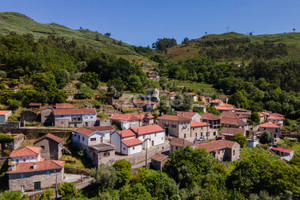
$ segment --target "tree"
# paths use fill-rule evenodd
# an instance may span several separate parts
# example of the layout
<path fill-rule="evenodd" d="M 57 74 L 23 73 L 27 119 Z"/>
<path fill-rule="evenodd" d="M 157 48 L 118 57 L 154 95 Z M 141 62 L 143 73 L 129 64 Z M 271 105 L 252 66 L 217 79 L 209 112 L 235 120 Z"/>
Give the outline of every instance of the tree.
<path fill-rule="evenodd" d="M 75 185 L 72 183 L 65 182 L 64 184 L 60 185 L 58 185 L 58 193 L 62 196 L 61 199 L 62 200 L 67 200 L 71 199 L 77 195 L 77 191 Z"/>
<path fill-rule="evenodd" d="M 15 138 L 10 135 L 4 133 L 0 133 L 0 137 L 1 151 L 3 152 L 5 145 L 5 144 L 10 142 L 14 140 L 14 139 Z"/>
<path fill-rule="evenodd" d="M 2 193 L 0 193 L 0 200 L 9 200 L 7 199 L 12 200 L 27 200 L 27 195 L 24 195 L 20 190 L 18 191 L 11 191 L 7 190 Z"/>
<path fill-rule="evenodd" d="M 266 144 L 270 142 L 270 132 L 268 131 L 264 131 L 261 135 L 259 139 L 259 142 L 262 144 Z"/>
<path fill-rule="evenodd" d="M 108 91 L 107 91 L 109 96 L 114 97 L 112 98 L 117 99 L 121 97 L 122 95 L 122 93 L 117 90 L 114 86 L 110 86 L 108 87 Z"/>
<path fill-rule="evenodd" d="M 7 73 L 4 71 L 0 70 L 0 77 L 2 78 L 6 78 L 7 77 Z"/>
<path fill-rule="evenodd" d="M 158 105 L 158 108 L 160 112 L 160 114 L 171 114 L 172 109 L 171 108 L 170 104 L 169 104 L 168 100 L 164 99 L 161 99 Z"/>
<path fill-rule="evenodd" d="M 207 107 L 207 109 L 206 109 L 208 113 L 211 113 L 215 115 L 220 115 L 221 113 L 214 107 Z"/>
<path fill-rule="evenodd" d="M 118 180 L 116 184 L 116 188 L 120 188 L 128 184 L 129 181 L 131 176 L 131 163 L 124 159 L 121 159 L 114 163 L 113 166 L 115 169 L 116 174 L 118 178 Z"/>
<path fill-rule="evenodd" d="M 239 91 L 236 92 L 232 95 L 230 99 L 230 103 L 231 103 L 238 107 L 239 108 L 243 108 L 247 109 L 248 107 L 248 99 Z"/>
<path fill-rule="evenodd" d="M 105 35 L 103 36 L 110 38 L 111 34 L 112 33 L 107 32 L 103 34 Z"/>
<path fill-rule="evenodd" d="M 57 85 L 55 80 L 55 76 L 51 73 L 37 73 L 32 76 L 32 81 L 31 81 L 35 89 L 39 91 L 54 91 L 56 89 Z"/>
<path fill-rule="evenodd" d="M 182 43 L 182 44 L 186 44 L 184 45 L 188 46 L 190 42 L 189 38 L 185 37 Z"/>
<path fill-rule="evenodd" d="M 173 46 L 177 45 L 177 43 L 175 39 L 173 38 L 169 39 L 171 38 L 162 38 L 164 39 L 159 38 L 156 42 L 152 44 L 152 48 L 155 49 L 163 51 L 163 52 L 167 53 L 167 48 L 169 48 Z"/>
<path fill-rule="evenodd" d="M 181 95 L 183 94 L 176 94 L 174 100 L 172 102 L 172 107 L 177 110 L 182 111 L 190 111 L 192 108 L 193 103 L 193 99 L 191 95 L 185 94 Z"/>
<path fill-rule="evenodd" d="M 83 84 L 79 90 L 78 89 L 78 94 L 76 94 L 74 98 L 77 99 L 89 99 L 93 97 L 94 95 L 94 91 L 89 87 L 84 85 Z"/>
<path fill-rule="evenodd" d="M 257 123 L 257 124 L 260 123 L 260 116 L 258 112 L 252 112 L 251 115 L 251 121 Z"/>
<path fill-rule="evenodd" d="M 109 80 L 107 84 L 108 88 L 109 87 L 113 86 L 118 92 L 122 94 L 124 90 L 124 88 L 125 86 L 123 81 L 119 78 L 115 78 L 110 80 Z"/>
<path fill-rule="evenodd" d="M 94 183 L 98 188 L 98 189 L 102 191 L 105 189 L 114 187 L 118 179 L 117 174 L 116 176 L 115 168 L 111 166 L 108 166 L 104 164 L 100 164 L 98 168 L 99 169 L 93 169 L 91 172 L 91 176 L 95 178 L 95 182 Z"/>
<path fill-rule="evenodd" d="M 80 81 L 84 83 L 88 86 L 92 88 L 92 89 L 96 89 L 97 88 L 99 84 L 98 75 L 94 72 L 89 72 L 82 74 L 82 76 L 80 77 Z"/>
<path fill-rule="evenodd" d="M 127 84 L 128 91 L 129 90 L 133 92 L 142 92 L 143 88 L 143 85 L 141 81 L 140 77 L 135 74 L 134 74 L 130 76 L 129 76 Z"/>
<path fill-rule="evenodd" d="M 151 200 L 153 199 L 151 195 L 144 186 L 140 183 L 136 184 L 132 186 L 129 186 L 129 185 L 121 190 L 120 193 L 120 199 L 125 200 Z"/>
<path fill-rule="evenodd" d="M 245 147 L 247 143 L 247 138 L 241 133 L 236 133 L 238 134 L 234 134 L 234 136 L 233 140 L 240 144 L 241 147 Z"/>
<path fill-rule="evenodd" d="M 54 191 L 50 188 L 46 188 L 48 189 L 45 189 L 41 195 L 41 196 L 38 197 L 37 200 L 51 200 L 52 198 L 50 197 L 54 196 Z"/>

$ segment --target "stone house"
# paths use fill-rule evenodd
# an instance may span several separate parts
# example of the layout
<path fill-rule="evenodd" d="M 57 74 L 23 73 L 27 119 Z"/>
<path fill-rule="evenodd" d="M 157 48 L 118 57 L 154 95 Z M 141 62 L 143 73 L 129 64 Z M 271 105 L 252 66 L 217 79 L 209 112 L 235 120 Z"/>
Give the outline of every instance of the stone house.
<path fill-rule="evenodd" d="M 54 126 L 54 121 L 53 108 L 48 107 L 50 108 L 46 108 L 41 111 L 41 124 L 44 126 Z"/>
<path fill-rule="evenodd" d="M 28 108 L 35 109 L 39 109 L 42 105 L 42 103 L 37 103 L 31 102 L 30 104 L 29 102 Z"/>
<path fill-rule="evenodd" d="M 38 117 L 39 115 L 37 111 L 35 110 L 25 110 L 21 112 L 20 115 L 20 121 L 23 122 L 29 122 L 38 121 Z"/>
<path fill-rule="evenodd" d="M 35 141 L 34 142 L 34 146 L 36 147 L 40 147 L 42 148 L 41 155 L 46 160 L 59 160 L 62 154 L 63 144 L 63 139 L 54 135 L 50 133 L 47 134 L 39 138 Z"/>
<path fill-rule="evenodd" d="M 17 165 L 13 164 L 7 171 L 9 183 L 9 190 L 16 191 L 22 190 L 22 192 L 26 191 L 30 191 L 43 189 L 56 186 L 55 185 L 57 181 L 57 184 L 63 184 L 64 174 L 64 161 L 52 160 L 46 160 L 48 161 L 30 162 L 26 162 L 17 164 Z"/>
<path fill-rule="evenodd" d="M 157 102 L 154 102 L 150 100 L 135 100 L 134 102 L 133 100 L 133 105 L 134 103 L 135 107 L 140 108 L 142 108 L 144 112 L 152 112 L 153 110 L 156 106 Z"/>
<path fill-rule="evenodd" d="M 210 128 L 210 124 L 209 124 L 206 122 L 201 122 L 191 121 L 191 131 L 190 138 L 196 139 L 200 138 L 204 138 L 208 140 L 211 139 L 216 139 L 217 135 L 218 137 L 217 129 L 214 129 Z"/>
<path fill-rule="evenodd" d="M 83 150 L 87 150 L 89 146 L 100 145 L 98 144 L 106 143 L 110 143 L 111 138 L 111 134 L 116 130 L 113 126 L 97 126 L 95 127 L 82 127 L 77 129 L 73 131 L 72 136 L 72 140 L 73 144 Z"/>
<path fill-rule="evenodd" d="M 101 144 L 89 146 L 87 152 L 94 166 L 99 167 L 99 166 L 101 163 L 109 165 L 114 164 L 111 162 L 115 160 L 113 158 L 115 155 L 115 148 L 113 145 L 109 144 L 101 143 Z"/>
<path fill-rule="evenodd" d="M 172 138 L 169 144 L 170 144 L 170 152 L 175 152 L 173 151 L 178 150 L 182 148 L 183 147 L 192 146 L 193 144 L 193 142 L 191 142 L 185 139 L 181 138 Z"/>
<path fill-rule="evenodd" d="M 180 116 L 168 115 L 164 115 L 158 118 L 159 121 L 158 122 L 159 126 L 163 127 L 165 130 L 166 135 L 167 135 L 179 138 L 186 138 L 190 136 L 191 126 L 191 119 L 184 117 Z"/>
<path fill-rule="evenodd" d="M 221 106 L 224 102 L 223 101 L 219 99 L 214 99 L 216 100 L 212 100 L 210 103 L 210 106 Z"/>
<path fill-rule="evenodd" d="M 196 145 L 195 146 L 196 149 L 200 149 L 202 148 L 206 149 L 206 151 L 213 155 L 218 162 L 229 161 L 233 161 L 239 159 L 240 155 L 240 146 L 237 142 L 221 139 L 223 140 L 217 140 L 208 142 L 200 143 Z"/>
<path fill-rule="evenodd" d="M 8 110 L 0 110 L 0 123 L 6 123 L 8 119 L 8 117 L 12 115 L 12 111 Z"/>
<path fill-rule="evenodd" d="M 118 126 L 121 130 L 127 129 L 135 127 L 138 127 L 146 125 L 150 125 L 154 124 L 154 116 L 151 115 L 147 113 L 145 115 L 135 114 L 115 114 L 109 118 L 112 120 L 112 124 L 114 124 Z"/>
<path fill-rule="evenodd" d="M 231 112 L 222 112 L 220 116 L 221 118 L 220 122 L 224 125 L 229 127 L 236 128 L 242 128 L 246 130 L 250 129 L 249 128 L 249 124 L 248 123 L 241 120 L 242 117 L 243 119 L 243 116 L 237 116 L 235 113 Z"/>
<path fill-rule="evenodd" d="M 195 112 L 189 112 L 177 111 L 177 115 L 180 116 L 188 118 L 192 120 L 192 121 L 201 122 L 202 117 L 199 113 Z"/>
<path fill-rule="evenodd" d="M 221 128 L 220 127 L 220 119 L 222 119 L 218 116 L 211 113 L 205 112 L 207 113 L 203 113 L 202 116 L 202 122 L 208 122 L 206 123 L 210 124 L 210 128 L 215 129 Z"/>
<path fill-rule="evenodd" d="M 218 99 L 224 102 L 224 103 L 228 103 L 228 97 L 224 95 L 222 95 L 218 96 L 217 100 Z"/>
<path fill-rule="evenodd" d="M 270 132 L 271 137 L 278 138 L 281 136 L 281 131 L 280 133 L 281 127 L 279 125 L 273 122 L 268 121 L 263 123 L 262 122 L 259 126 L 258 124 L 259 130 L 259 132 L 263 132 L 266 131 Z"/>
<path fill-rule="evenodd" d="M 283 124 L 284 116 L 280 114 L 276 113 L 272 113 L 267 117 L 267 121 L 275 122 L 278 123 Z"/>
<path fill-rule="evenodd" d="M 169 156 L 162 154 L 157 154 L 151 158 L 151 168 L 155 169 L 156 170 L 162 170 L 165 164 L 169 159 Z"/>
<path fill-rule="evenodd" d="M 235 134 L 240 133 L 241 133 L 245 136 L 246 136 L 246 132 L 245 129 L 241 128 L 225 127 L 223 127 L 220 131 L 220 135 L 224 136 L 226 140 L 233 140 Z"/>

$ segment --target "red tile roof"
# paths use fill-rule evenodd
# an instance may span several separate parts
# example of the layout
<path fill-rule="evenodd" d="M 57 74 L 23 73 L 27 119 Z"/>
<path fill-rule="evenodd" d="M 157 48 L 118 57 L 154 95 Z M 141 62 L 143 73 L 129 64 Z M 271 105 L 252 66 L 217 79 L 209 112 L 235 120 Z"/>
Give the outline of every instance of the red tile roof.
<path fill-rule="evenodd" d="M 229 98 L 227 96 L 223 95 L 219 95 L 218 99 L 219 98 L 224 98 L 222 99 Z"/>
<path fill-rule="evenodd" d="M 221 124 L 235 125 L 239 126 L 241 125 L 245 125 L 249 124 L 243 121 L 239 119 L 242 118 L 242 117 L 237 116 L 235 113 L 231 112 L 222 112 L 220 116 L 221 118 Z"/>
<path fill-rule="evenodd" d="M 35 103 L 31 102 L 31 104 L 30 102 L 28 106 L 42 106 L 42 103 Z"/>
<path fill-rule="evenodd" d="M 42 148 L 40 147 L 25 146 L 25 147 L 20 148 L 13 150 L 9 157 L 11 158 L 16 157 L 34 156 L 36 156 L 40 154 L 42 150 Z"/>
<path fill-rule="evenodd" d="M 128 130 L 118 131 L 116 132 L 123 138 L 131 137 L 135 137 L 137 135 L 130 129 L 126 129 Z"/>
<path fill-rule="evenodd" d="M 122 142 L 123 143 L 128 147 L 139 145 L 143 143 L 140 139 L 136 138 L 131 138 L 129 139 L 123 139 Z"/>
<path fill-rule="evenodd" d="M 283 120 L 285 118 L 283 116 L 273 115 L 271 114 L 267 119 L 279 120 Z"/>
<path fill-rule="evenodd" d="M 170 92 L 168 96 L 171 97 L 176 95 L 177 94 L 179 93 L 177 92 L 171 92 L 171 94 Z"/>
<path fill-rule="evenodd" d="M 148 74 L 148 77 L 156 77 L 160 75 L 152 74 Z"/>
<path fill-rule="evenodd" d="M 184 146 L 184 147 L 193 145 L 193 143 L 188 141 L 188 140 L 181 138 L 172 138 L 172 139 L 169 144 L 173 146 L 181 147 Z"/>
<path fill-rule="evenodd" d="M 110 117 L 110 119 L 115 120 L 120 122 L 129 121 L 143 120 L 145 116 L 146 115 L 139 114 L 141 115 L 137 114 L 114 114 L 114 115 Z M 154 116 L 149 114 L 149 118 L 152 119 L 154 118 Z"/>
<path fill-rule="evenodd" d="M 192 128 L 197 127 L 209 126 L 210 124 L 206 122 L 201 122 L 191 121 L 191 126 Z"/>
<path fill-rule="evenodd" d="M 111 132 L 115 130 L 116 129 L 112 126 L 95 126 L 93 127 L 81 127 L 75 130 L 75 132 L 77 132 L 84 135 L 88 136 L 98 131 L 98 132 L 107 131 L 111 131 Z"/>
<path fill-rule="evenodd" d="M 156 154 L 156 155 L 152 157 L 152 161 L 153 160 L 160 162 L 161 162 L 169 158 L 169 156 L 162 154 Z"/>
<path fill-rule="evenodd" d="M 154 105 L 158 103 L 148 100 L 136 100 L 132 103 L 137 104 L 141 104 L 150 105 Z"/>
<path fill-rule="evenodd" d="M 172 115 L 164 115 L 158 118 L 158 120 L 175 121 L 191 121 L 191 119 L 185 117 Z"/>
<path fill-rule="evenodd" d="M 74 108 L 76 107 L 69 103 L 56 103 L 55 105 L 56 109 L 69 108 Z"/>
<path fill-rule="evenodd" d="M 192 96 L 199 96 L 197 94 L 190 92 L 191 93 L 186 93 Z"/>
<path fill-rule="evenodd" d="M 34 144 L 46 138 L 48 138 L 52 139 L 52 140 L 57 142 L 58 143 L 64 142 L 63 141 L 63 139 L 50 133 L 47 134 L 41 137 L 34 141 Z"/>
<path fill-rule="evenodd" d="M 61 108 L 57 109 L 53 109 L 54 115 L 73 115 L 90 114 L 95 114 L 97 113 L 95 108 Z"/>
<path fill-rule="evenodd" d="M 200 143 L 195 146 L 195 147 L 199 149 L 200 148 L 205 148 L 207 152 L 215 151 L 226 148 L 232 148 L 236 142 L 227 140 L 225 140 L 221 139 L 223 140 L 219 140 L 208 142 Z"/>
<path fill-rule="evenodd" d="M 229 111 L 234 110 L 234 108 L 226 106 L 213 106 L 218 110 L 225 111 Z"/>
<path fill-rule="evenodd" d="M 8 110 L 0 110 L 0 115 L 5 115 L 10 112 L 12 111 Z"/>
<path fill-rule="evenodd" d="M 198 113 L 194 112 L 189 112 L 177 111 L 178 116 L 181 116 L 187 118 L 192 119 L 192 117 L 193 117 Z"/>
<path fill-rule="evenodd" d="M 14 171 L 13 172 L 11 166 L 6 173 L 22 173 L 26 172 L 43 171 L 56 169 L 60 169 L 64 167 L 64 161 L 52 160 L 48 160 L 44 161 L 36 162 L 36 167 L 34 170 L 33 165 L 35 162 L 20 163 L 16 165 L 16 170 Z"/>
<path fill-rule="evenodd" d="M 282 152 L 286 153 L 290 153 L 294 151 L 293 150 L 287 149 L 276 147 L 272 147 L 269 149 Z"/>
<path fill-rule="evenodd" d="M 164 129 L 158 125 L 150 125 L 146 126 L 142 126 L 140 127 L 131 128 L 133 131 L 139 135 L 143 135 L 148 134 L 159 132 L 164 132 Z"/>
<path fill-rule="evenodd" d="M 223 101 L 219 99 L 216 99 L 210 102 L 211 103 L 216 103 L 223 104 Z"/>
<path fill-rule="evenodd" d="M 228 134 L 233 135 L 239 133 L 240 133 L 244 134 L 245 132 L 246 131 L 242 128 L 235 128 L 227 127 L 223 127 L 220 132 L 222 134 Z"/>
<path fill-rule="evenodd" d="M 233 108 L 233 105 L 231 104 L 224 103 L 220 106 L 225 107 L 229 107 Z"/>
<path fill-rule="evenodd" d="M 279 126 L 274 123 L 270 121 L 266 121 L 268 122 L 265 122 L 259 125 L 260 128 L 280 128 L 280 126 Z"/>
<path fill-rule="evenodd" d="M 220 117 L 211 113 L 206 112 L 202 114 L 202 119 L 207 120 L 215 121 L 216 120 L 220 120 Z"/>

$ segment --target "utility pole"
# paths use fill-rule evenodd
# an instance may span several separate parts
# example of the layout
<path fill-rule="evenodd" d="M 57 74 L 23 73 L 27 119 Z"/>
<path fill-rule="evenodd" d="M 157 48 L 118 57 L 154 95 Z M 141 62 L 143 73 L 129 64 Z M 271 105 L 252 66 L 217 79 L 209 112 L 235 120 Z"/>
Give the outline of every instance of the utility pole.
<path fill-rule="evenodd" d="M 57 187 L 57 174 L 55 169 L 54 171 L 56 175 L 56 179 L 55 190 L 55 199 L 58 200 Z"/>
<path fill-rule="evenodd" d="M 145 139 L 144 142 L 146 142 L 145 146 L 146 150 L 145 159 L 145 169 L 147 169 L 147 158 L 148 160 L 147 155 L 147 149 L 148 145 L 147 144 L 147 140 L 149 140 L 149 138 Z"/>

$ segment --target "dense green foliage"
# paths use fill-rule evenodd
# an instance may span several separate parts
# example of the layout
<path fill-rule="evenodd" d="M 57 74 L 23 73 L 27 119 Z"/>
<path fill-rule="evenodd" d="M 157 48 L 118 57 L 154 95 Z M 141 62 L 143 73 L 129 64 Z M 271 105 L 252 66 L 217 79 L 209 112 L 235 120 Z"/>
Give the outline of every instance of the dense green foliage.
<path fill-rule="evenodd" d="M 245 147 L 247 143 L 247 138 L 243 135 L 245 134 L 239 133 L 235 134 L 234 135 L 233 140 L 240 144 L 241 147 Z"/>
<path fill-rule="evenodd" d="M 50 188 L 46 188 L 48 189 L 45 189 L 41 195 L 36 199 L 39 200 L 51 200 L 52 198 L 50 197 L 54 196 L 54 191 Z"/>
<path fill-rule="evenodd" d="M 266 131 L 264 131 L 261 135 L 259 139 L 259 142 L 262 144 L 266 144 L 270 142 L 270 136 L 271 138 L 270 131 L 269 133 L 266 129 Z"/>
<path fill-rule="evenodd" d="M 61 199 L 62 200 L 67 200 L 71 199 L 77 195 L 77 191 L 75 185 L 72 183 L 65 182 L 64 184 L 60 185 L 58 185 L 58 193 L 62 196 Z"/>
<path fill-rule="evenodd" d="M 5 191 L 2 193 L 0 193 L 0 200 L 9 200 L 7 199 L 16 200 L 27 200 L 27 195 L 22 195 L 24 194 L 20 191 L 14 192 L 16 191 L 7 191 L 9 190 Z"/>
<path fill-rule="evenodd" d="M 114 163 L 113 166 L 115 169 L 116 174 L 118 178 L 115 188 L 120 188 L 128 184 L 129 181 L 131 176 L 131 163 L 124 159 L 121 159 Z"/>

